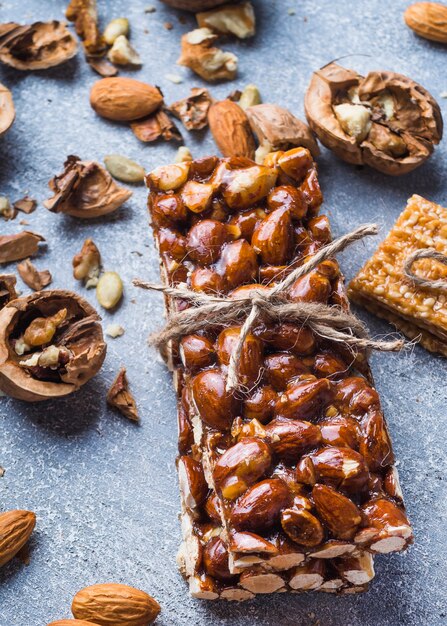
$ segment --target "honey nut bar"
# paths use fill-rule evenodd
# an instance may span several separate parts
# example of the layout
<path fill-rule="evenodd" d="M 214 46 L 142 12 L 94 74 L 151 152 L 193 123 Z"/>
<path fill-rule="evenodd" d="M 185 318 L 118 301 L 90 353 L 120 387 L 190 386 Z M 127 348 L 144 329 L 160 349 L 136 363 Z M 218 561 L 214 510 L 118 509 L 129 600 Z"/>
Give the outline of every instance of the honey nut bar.
<path fill-rule="evenodd" d="M 352 300 L 393 324 L 411 339 L 419 339 L 421 345 L 428 350 L 447 356 L 447 295 L 438 290 L 419 286 L 406 277 L 403 271 L 404 264 L 411 253 L 421 250 L 432 249 L 447 256 L 447 209 L 414 194 L 388 235 L 371 258 L 349 285 L 349 294 Z M 447 279 L 447 266 L 436 260 L 422 257 L 414 263 L 412 268 L 418 277 L 434 280 Z"/>
<path fill-rule="evenodd" d="M 182 494 L 183 541 L 180 562 L 196 597 L 246 597 L 246 592 L 259 593 L 298 589 L 307 580 L 321 581 L 320 590 L 351 592 L 360 591 L 373 575 L 372 554 L 403 550 L 412 540 L 412 531 L 405 513 L 388 432 L 364 354 L 357 354 L 315 336 L 308 327 L 280 322 L 256 324 L 244 343 L 237 373 L 244 392 L 228 393 L 225 382 L 229 361 L 239 337 L 240 326 L 212 328 L 184 336 L 166 355 L 173 371 L 178 400 L 179 448 L 179 478 Z M 263 166 L 241 157 L 225 159 L 212 157 L 192 162 L 160 167 L 148 175 L 149 207 L 165 285 L 186 284 L 191 290 L 236 295 L 267 288 L 331 240 L 328 218 L 318 213 L 322 198 L 312 157 L 304 147 L 268 155 Z M 288 298 L 297 302 L 316 302 L 348 308 L 342 275 L 336 260 L 327 260 L 291 285 Z M 166 298 L 167 314 L 189 306 L 183 301 Z M 214 557 L 228 564 L 224 575 L 213 564 Z M 210 523 L 210 535 L 199 530 Z M 228 579 L 237 583 L 234 587 L 226 587 Z"/>

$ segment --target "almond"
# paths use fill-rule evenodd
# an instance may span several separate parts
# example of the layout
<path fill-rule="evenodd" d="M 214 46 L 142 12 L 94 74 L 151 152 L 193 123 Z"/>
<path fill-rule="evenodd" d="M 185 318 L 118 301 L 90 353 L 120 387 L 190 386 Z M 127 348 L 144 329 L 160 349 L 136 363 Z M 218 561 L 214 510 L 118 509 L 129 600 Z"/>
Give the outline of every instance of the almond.
<path fill-rule="evenodd" d="M 420 2 L 412 5 L 405 11 L 404 18 L 406 23 L 417 35 L 430 40 L 443 43 L 447 43 L 447 6 L 440 3 L 430 2 Z"/>
<path fill-rule="evenodd" d="M 34 528 L 36 520 L 36 516 L 33 512 L 21 510 L 15 510 L 6 512 L 0 514 L 0 567 L 4 565 L 14 557 L 17 553 L 27 542 Z"/>
<path fill-rule="evenodd" d="M 90 93 L 90 103 L 93 109 L 101 116 L 115 121 L 129 121 L 138 119 L 149 115 L 159 108 L 163 102 L 163 96 L 158 88 L 130 78 L 122 77 L 109 77 L 97 81 L 93 86 Z"/>
<path fill-rule="evenodd" d="M 362 519 L 360 511 L 354 503 L 348 498 L 329 486 L 318 484 L 313 489 L 312 494 L 317 511 L 319 515 L 334 536 L 340 539 L 351 539 L 354 535 L 356 530 Z"/>
<path fill-rule="evenodd" d="M 50 626 L 98 626 L 98 624 L 94 624 L 93 622 L 86 622 L 85 620 L 81 619 L 59 619 L 55 622 L 50 622 L 52 623 L 47 625 Z"/>
<path fill-rule="evenodd" d="M 72 605 L 72 612 L 76 619 L 91 621 L 100 626 L 146 626 L 154 622 L 160 611 L 160 606 L 156 600 L 144 592 L 126 585 L 114 583 L 94 585 L 84 588 L 75 595 Z"/>
<path fill-rule="evenodd" d="M 231 100 L 225 100 L 215 103 L 210 107 L 208 118 L 210 129 L 217 145 L 222 154 L 226 157 L 237 156 L 244 156 L 253 159 L 255 150 L 255 143 L 254 139 L 247 116 L 240 106 Z"/>

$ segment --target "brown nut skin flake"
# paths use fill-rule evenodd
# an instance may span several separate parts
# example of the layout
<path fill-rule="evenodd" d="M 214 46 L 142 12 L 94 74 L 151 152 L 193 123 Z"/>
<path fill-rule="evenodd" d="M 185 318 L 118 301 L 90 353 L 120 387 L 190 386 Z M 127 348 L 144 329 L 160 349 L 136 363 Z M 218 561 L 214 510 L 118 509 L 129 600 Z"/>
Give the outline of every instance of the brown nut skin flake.
<path fill-rule="evenodd" d="M 4 85 L 0 83 L 0 136 L 6 132 L 10 128 L 14 121 L 15 117 L 15 109 L 11 92 Z"/>
<path fill-rule="evenodd" d="M 212 102 L 212 99 L 207 89 L 203 88 L 192 88 L 189 97 L 175 102 L 169 107 L 169 111 L 175 116 L 182 121 L 187 130 L 200 130 L 204 128 L 208 125 L 208 112 Z"/>
<path fill-rule="evenodd" d="M 122 366 L 107 394 L 107 403 L 121 412 L 124 416 L 133 421 L 138 422 L 139 418 L 135 401 L 128 387 L 128 382 L 126 374 L 126 369 Z"/>
<path fill-rule="evenodd" d="M 64 172 L 54 177 L 49 183 L 49 187 L 54 193 L 53 197 L 43 203 L 48 210 L 58 213 L 65 213 L 74 217 L 85 219 L 96 218 L 114 211 L 130 198 L 132 191 L 118 186 L 109 173 L 99 163 L 92 161 L 82 161 L 78 156 L 69 155 L 64 165 Z"/>
<path fill-rule="evenodd" d="M 0 25 L 0 62 L 20 70 L 42 70 L 62 64 L 77 54 L 77 41 L 67 28 L 66 23 L 55 20 L 51 22 L 36 22 L 30 25 L 23 26 L 13 23 Z"/>
<path fill-rule="evenodd" d="M 31 402 L 64 397 L 77 390 L 98 372 L 105 358 L 106 348 L 98 315 L 90 304 L 74 292 L 59 290 L 40 291 L 26 297 L 16 299 L 8 303 L 0 312 L 0 389 L 14 398 Z M 48 343 L 34 347 L 24 344 L 23 336 L 37 318 L 58 318 L 58 326 L 48 333 Z M 51 366 L 46 367 L 38 364 L 37 359 L 47 348 L 65 357 Z M 37 361 L 28 365 L 22 363 L 30 358 Z M 17 350 L 20 344 L 25 350 Z M 65 310 L 65 315 L 59 315 Z"/>
<path fill-rule="evenodd" d="M 172 121 L 164 110 L 160 109 L 159 110 L 145 118 L 137 120 L 131 123 L 131 129 L 136 137 L 141 141 L 146 143 L 156 141 L 161 138 L 166 141 L 182 142 L 182 136 L 173 121 Z"/>
<path fill-rule="evenodd" d="M 38 271 L 29 258 L 17 265 L 17 270 L 24 283 L 29 287 L 35 291 L 39 291 L 50 284 L 53 279 L 49 270 Z"/>
<path fill-rule="evenodd" d="M 423 163 L 432 154 L 435 145 L 442 139 L 443 123 L 439 107 L 435 100 L 423 87 L 407 77 L 393 72 L 373 71 L 365 77 L 332 62 L 314 73 L 305 97 L 305 111 L 310 126 L 323 144 L 344 160 L 353 164 L 366 164 L 386 174 L 397 175 L 408 173 Z"/>
<path fill-rule="evenodd" d="M 0 235 L 0 264 L 24 259 L 37 253 L 39 241 L 40 243 L 46 240 L 39 234 L 29 231 L 23 231 L 19 233 L 11 235 Z"/>

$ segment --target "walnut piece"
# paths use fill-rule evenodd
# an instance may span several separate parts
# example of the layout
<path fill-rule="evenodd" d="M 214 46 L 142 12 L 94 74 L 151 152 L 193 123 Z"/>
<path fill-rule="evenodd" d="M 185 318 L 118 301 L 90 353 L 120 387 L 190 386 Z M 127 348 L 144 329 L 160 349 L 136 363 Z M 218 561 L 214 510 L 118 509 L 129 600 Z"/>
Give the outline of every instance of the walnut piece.
<path fill-rule="evenodd" d="M 21 263 L 17 265 L 17 270 L 24 283 L 29 287 L 35 291 L 39 291 L 50 284 L 52 280 L 52 276 L 49 270 L 38 271 L 28 257 Z"/>
<path fill-rule="evenodd" d="M 10 128 L 14 121 L 15 117 L 15 109 L 11 92 L 4 85 L 0 83 L 0 136 L 6 132 Z M 0 47 L 1 45 L 1 37 L 0 39 Z"/>
<path fill-rule="evenodd" d="M 83 280 L 86 288 L 97 287 L 100 271 L 101 259 L 100 252 L 92 239 L 86 239 L 80 252 L 74 256 L 72 263 L 73 265 L 73 277 L 77 280 Z"/>
<path fill-rule="evenodd" d="M 205 88 L 192 88 L 190 95 L 186 98 L 175 102 L 169 107 L 169 111 L 179 119 L 180 119 L 187 130 L 200 130 L 204 128 L 208 125 L 208 113 L 212 100 L 208 90 Z"/>
<path fill-rule="evenodd" d="M 118 186 L 109 173 L 99 163 L 92 161 L 81 161 L 79 157 L 70 155 L 64 165 L 65 169 L 63 173 L 54 177 L 49 183 L 49 187 L 54 193 L 53 197 L 43 203 L 48 210 L 58 213 L 66 213 L 72 216 L 86 219 L 98 217 L 113 212 L 123 204 L 132 195 L 132 191 Z"/>
<path fill-rule="evenodd" d="M 97 4 L 95 0 L 71 0 L 66 10 L 66 15 L 67 19 L 75 23 L 76 32 L 82 41 L 85 51 L 87 55 L 100 55 L 105 53 L 105 43 L 99 31 L 98 26 Z"/>
<path fill-rule="evenodd" d="M 67 28 L 65 22 L 54 21 L 48 22 L 36 22 L 32 24 L 22 26 L 16 23 L 0 24 L 0 62 L 20 70 L 38 70 L 45 69 L 62 64 L 77 54 L 77 41 Z"/>
<path fill-rule="evenodd" d="M 60 290 L 50 290 L 35 293 L 27 297 L 12 300 L 0 312 L 0 389 L 10 396 L 27 401 L 37 401 L 66 396 L 79 388 L 99 371 L 105 357 L 106 349 L 99 317 L 93 307 L 76 293 Z"/>
<path fill-rule="evenodd" d="M 277 105 L 269 104 L 259 104 L 254 106 L 247 108 L 245 112 L 249 120 L 251 128 L 258 140 L 259 147 L 256 153 L 256 159 L 258 163 L 263 163 L 264 156 L 270 152 L 280 150 L 288 150 L 294 147 L 306 147 L 312 153 L 313 157 L 317 157 L 320 152 L 311 130 L 306 124 L 294 116 L 290 111 Z"/>
<path fill-rule="evenodd" d="M 209 28 L 199 28 L 182 36 L 182 52 L 177 64 L 188 67 L 204 79 L 210 82 L 220 80 L 231 80 L 235 78 L 237 70 L 238 58 L 232 53 L 223 51 L 213 45 L 217 38 Z"/>
<path fill-rule="evenodd" d="M 252 4 L 249 1 L 234 5 L 227 5 L 204 12 L 198 13 L 196 16 L 199 28 L 207 27 L 220 34 L 227 35 L 234 35 L 239 38 L 244 39 L 254 36 L 255 32 L 255 15 Z"/>
<path fill-rule="evenodd" d="M 133 421 L 139 422 L 139 417 L 136 405 L 135 400 L 129 390 L 128 382 L 126 374 L 126 369 L 122 366 L 107 394 L 107 403 L 121 412 L 124 416 Z"/>
<path fill-rule="evenodd" d="M 431 154 L 442 137 L 443 124 L 439 106 L 429 92 L 408 77 L 393 72 L 373 71 L 365 77 L 332 62 L 314 73 L 306 94 L 305 103 L 306 115 L 310 126 L 322 143 L 344 160 L 353 164 L 366 164 L 386 174 L 397 175 L 408 173 L 423 163 Z"/>

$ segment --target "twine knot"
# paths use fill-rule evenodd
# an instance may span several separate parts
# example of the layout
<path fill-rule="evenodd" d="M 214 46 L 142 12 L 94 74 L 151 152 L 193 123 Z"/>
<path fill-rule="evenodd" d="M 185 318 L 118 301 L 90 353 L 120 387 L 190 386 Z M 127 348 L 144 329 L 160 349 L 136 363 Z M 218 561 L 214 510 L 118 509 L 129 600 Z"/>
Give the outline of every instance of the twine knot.
<path fill-rule="evenodd" d="M 333 256 L 355 242 L 369 235 L 376 235 L 379 229 L 374 223 L 360 226 L 353 231 L 333 241 L 319 250 L 305 263 L 297 267 L 284 279 L 270 288 L 254 288 L 232 296 L 214 295 L 192 291 L 184 283 L 174 287 L 148 283 L 137 279 L 133 281 L 136 286 L 146 289 L 164 292 L 166 296 L 187 301 L 190 305 L 187 309 L 173 313 L 169 317 L 165 328 L 150 337 L 150 343 L 160 349 L 165 348 L 169 343 L 178 341 L 185 335 L 207 329 L 211 326 L 226 327 L 243 322 L 237 344 L 231 355 L 227 375 L 226 387 L 229 392 L 238 389 L 238 368 L 245 340 L 254 327 L 261 321 L 290 322 L 308 326 L 314 333 L 322 338 L 342 344 L 351 349 L 355 348 L 363 350 L 396 351 L 404 348 L 404 341 L 400 339 L 389 341 L 377 341 L 370 338 L 366 328 L 356 316 L 340 307 L 314 302 L 294 302 L 289 299 L 288 290 L 296 280 L 312 271 L 323 261 Z"/>

